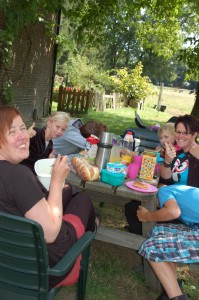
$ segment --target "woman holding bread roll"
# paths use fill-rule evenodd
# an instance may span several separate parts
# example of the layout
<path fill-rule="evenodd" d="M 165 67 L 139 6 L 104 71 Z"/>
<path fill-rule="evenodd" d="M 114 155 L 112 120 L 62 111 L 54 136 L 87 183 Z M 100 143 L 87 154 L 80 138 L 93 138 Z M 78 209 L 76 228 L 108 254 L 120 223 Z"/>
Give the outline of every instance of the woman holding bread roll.
<path fill-rule="evenodd" d="M 74 195 L 70 184 L 62 186 L 70 171 L 67 161 L 67 156 L 58 155 L 55 163 L 52 168 L 51 182 L 49 191 L 44 193 L 35 175 L 27 166 L 20 164 L 21 161 L 29 157 L 29 144 L 30 138 L 22 115 L 16 108 L 9 106 L 0 106 L 0 166 L 1 170 L 0 175 L 0 211 L 32 220 L 36 221 L 42 226 L 47 247 L 49 262 L 49 266 L 52 267 L 57 264 L 74 243 L 83 235 L 85 231 L 95 231 L 95 222 L 96 216 L 94 207 L 90 198 L 85 192 L 79 192 Z M 61 282 L 65 277 L 55 277 L 51 276 L 49 279 L 50 288 Z"/>

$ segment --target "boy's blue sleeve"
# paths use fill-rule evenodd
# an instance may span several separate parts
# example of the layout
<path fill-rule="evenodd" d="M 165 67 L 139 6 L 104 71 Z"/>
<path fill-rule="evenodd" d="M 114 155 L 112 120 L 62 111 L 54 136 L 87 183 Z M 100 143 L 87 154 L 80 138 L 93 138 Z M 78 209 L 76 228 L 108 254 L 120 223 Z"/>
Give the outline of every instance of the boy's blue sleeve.
<path fill-rule="evenodd" d="M 171 186 L 163 186 L 165 187 L 161 187 L 158 192 L 158 198 L 160 207 L 162 208 L 166 202 L 170 199 L 175 199 L 175 195 L 174 192 L 172 192 Z"/>

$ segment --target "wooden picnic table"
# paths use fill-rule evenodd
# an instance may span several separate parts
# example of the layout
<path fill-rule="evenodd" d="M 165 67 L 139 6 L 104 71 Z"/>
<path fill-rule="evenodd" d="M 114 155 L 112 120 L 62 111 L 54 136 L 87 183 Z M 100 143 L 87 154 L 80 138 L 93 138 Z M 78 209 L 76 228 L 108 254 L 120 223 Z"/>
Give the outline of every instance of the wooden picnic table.
<path fill-rule="evenodd" d="M 85 182 L 78 176 L 71 171 L 69 175 L 68 179 L 71 184 L 80 188 L 85 191 L 90 195 L 92 199 L 99 202 L 108 203 L 119 206 L 123 206 L 127 203 L 132 200 L 140 201 L 143 206 L 150 210 L 157 210 L 157 198 L 156 193 L 147 193 L 137 192 L 125 186 L 126 181 L 133 181 L 130 179 L 126 179 L 123 185 L 115 187 L 105 183 L 101 182 L 100 180 L 96 181 Z M 138 235 L 128 232 L 111 228 L 100 226 L 96 235 L 96 239 L 102 241 L 129 248 L 134 250 L 138 250 L 143 241 L 146 239 L 148 233 L 154 225 L 154 222 L 143 222 L 142 227 L 143 235 Z M 154 290 L 159 290 L 160 286 L 153 272 L 147 262 L 143 259 L 144 265 L 144 272 L 145 282 L 147 286 Z M 148 182 L 156 187 L 158 184 L 158 178 Z"/>

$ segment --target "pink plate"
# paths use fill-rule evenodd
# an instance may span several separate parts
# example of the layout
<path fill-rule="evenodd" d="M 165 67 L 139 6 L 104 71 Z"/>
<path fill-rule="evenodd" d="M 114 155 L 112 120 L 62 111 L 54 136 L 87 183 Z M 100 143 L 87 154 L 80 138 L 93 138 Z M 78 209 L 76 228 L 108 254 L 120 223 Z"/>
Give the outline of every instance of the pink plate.
<path fill-rule="evenodd" d="M 144 183 L 148 185 L 149 189 L 144 189 L 138 188 L 134 186 L 133 187 L 133 183 L 136 181 L 128 181 L 130 182 L 126 182 L 126 186 L 131 189 L 133 189 L 133 190 L 145 193 L 153 193 L 157 191 L 158 189 L 152 185 L 147 183 Z"/>

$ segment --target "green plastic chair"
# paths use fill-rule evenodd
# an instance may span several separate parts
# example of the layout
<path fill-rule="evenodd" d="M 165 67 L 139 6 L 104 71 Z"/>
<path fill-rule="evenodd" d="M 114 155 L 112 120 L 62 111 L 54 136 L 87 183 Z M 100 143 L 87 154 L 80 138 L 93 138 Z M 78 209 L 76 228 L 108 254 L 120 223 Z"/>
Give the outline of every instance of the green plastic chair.
<path fill-rule="evenodd" d="M 0 212 L 0 300 L 30 300 L 37 299 L 41 300 L 45 299 L 52 300 L 61 288 L 54 288 L 49 291 L 48 275 L 60 276 L 64 275 L 73 265 L 79 255 L 82 254 L 80 274 L 77 284 L 77 299 L 81 300 L 85 299 L 86 286 L 91 243 L 95 235 L 93 232 L 86 232 L 71 248 L 58 264 L 51 269 L 48 265 L 48 255 L 42 227 L 37 222 L 24 218 Z"/>

